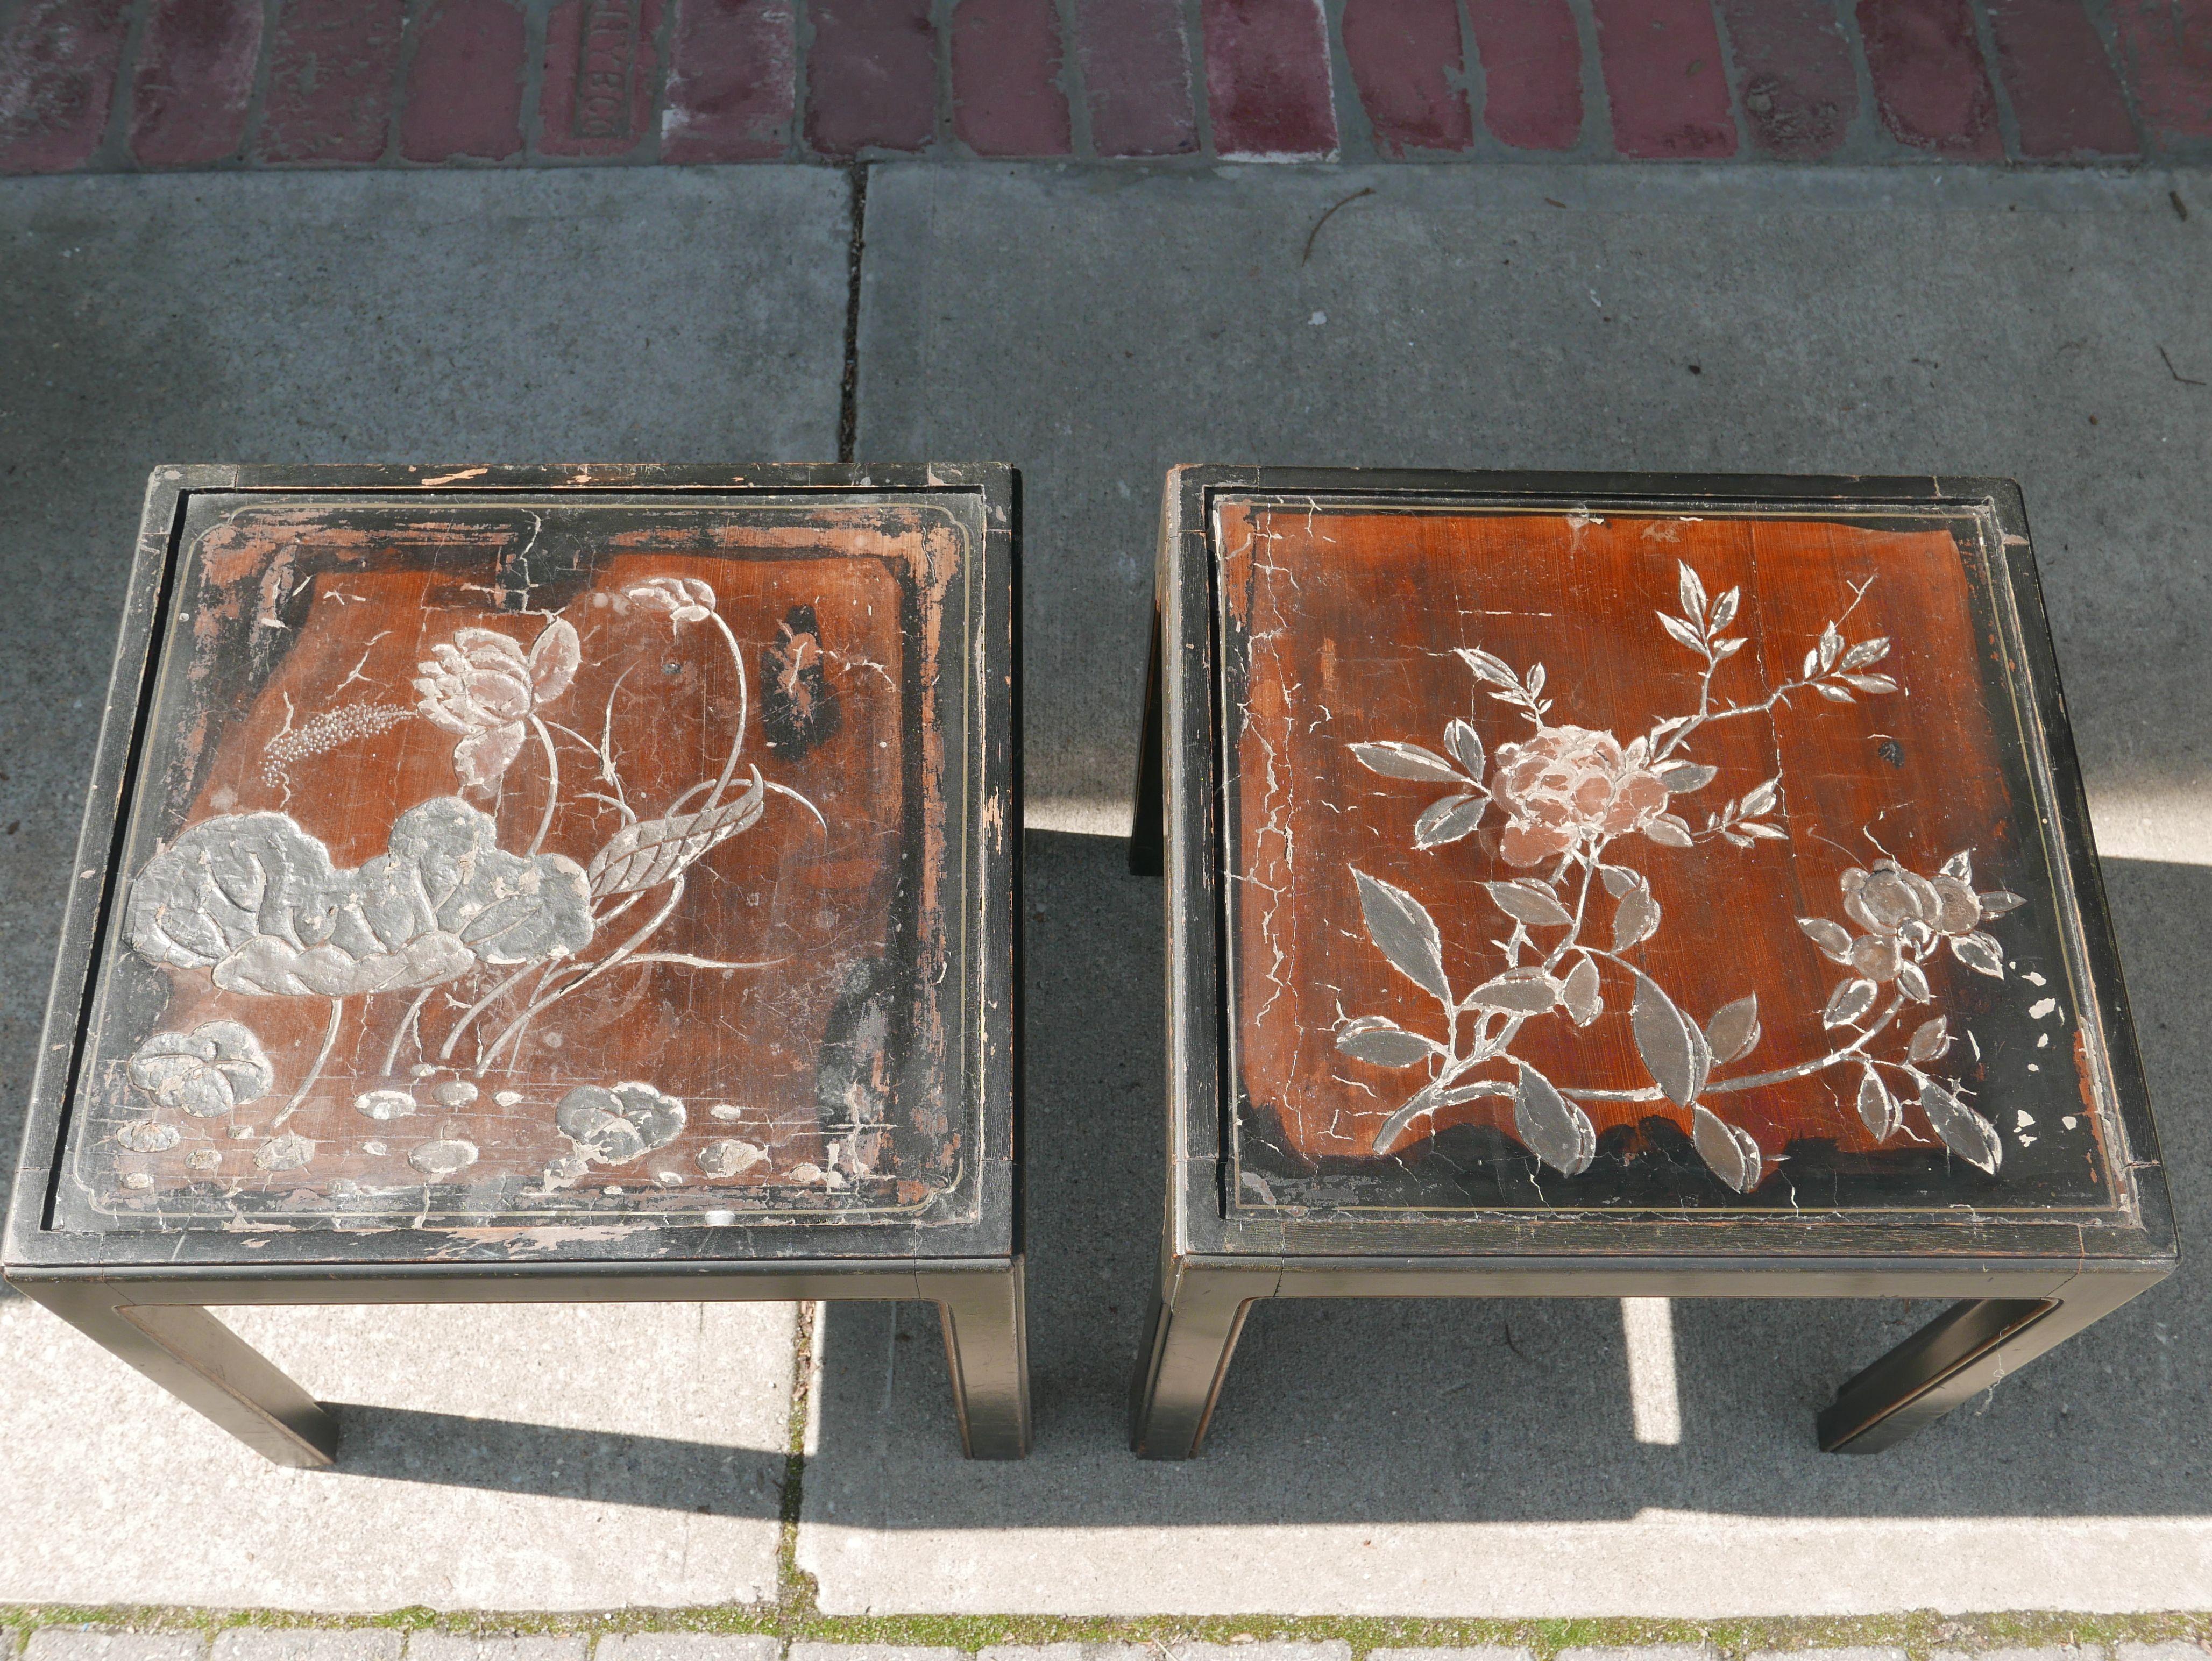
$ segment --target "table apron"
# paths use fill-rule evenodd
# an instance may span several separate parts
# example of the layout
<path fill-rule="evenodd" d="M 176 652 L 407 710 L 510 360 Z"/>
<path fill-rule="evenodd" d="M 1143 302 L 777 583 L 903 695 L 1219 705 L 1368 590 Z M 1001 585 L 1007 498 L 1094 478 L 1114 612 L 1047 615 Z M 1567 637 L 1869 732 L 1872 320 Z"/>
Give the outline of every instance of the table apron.
<path fill-rule="evenodd" d="M 1176 1264 L 1185 1273 L 1275 1269 L 1273 1296 L 1312 1298 L 1584 1297 L 1764 1298 L 2045 1298 L 2084 1291 L 2091 1281 L 2153 1282 L 2172 1271 L 2172 1261 L 2053 1261 L 1717 1263 L 1713 1261 L 1620 1260 L 1304 1261 L 1182 1257 Z"/>

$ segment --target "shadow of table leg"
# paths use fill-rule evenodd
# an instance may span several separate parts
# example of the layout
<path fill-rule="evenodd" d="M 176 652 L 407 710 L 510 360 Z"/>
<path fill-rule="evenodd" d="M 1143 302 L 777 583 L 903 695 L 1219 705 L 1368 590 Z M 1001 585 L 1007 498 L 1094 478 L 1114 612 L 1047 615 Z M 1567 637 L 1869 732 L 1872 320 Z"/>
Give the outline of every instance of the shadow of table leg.
<path fill-rule="evenodd" d="M 1161 621 L 1157 607 L 1153 614 L 1146 683 L 1132 832 L 1128 846 L 1128 868 L 1134 876 L 1161 876 L 1164 870 L 1164 732 Z"/>
<path fill-rule="evenodd" d="M 2067 1283 L 2057 1299 L 1972 1299 L 1957 1304 L 1838 1388 L 1835 1400 L 1817 1419 L 1817 1434 L 1823 1452 L 1872 1454 L 1895 1446 L 2151 1287 L 2161 1276 L 2087 1272 Z"/>
<path fill-rule="evenodd" d="M 964 1453 L 972 1459 L 1019 1460 L 1030 1452 L 1031 1438 L 1023 1264 L 1018 1259 L 1009 1270 L 921 1276 L 921 1294 L 938 1305 Z"/>
<path fill-rule="evenodd" d="M 301 1469 L 321 1469 L 332 1464 L 340 1437 L 337 1421 L 302 1388 L 202 1307 L 194 1305 L 131 1303 L 128 1285 L 33 1282 L 18 1288 L 182 1401 L 276 1464 Z"/>

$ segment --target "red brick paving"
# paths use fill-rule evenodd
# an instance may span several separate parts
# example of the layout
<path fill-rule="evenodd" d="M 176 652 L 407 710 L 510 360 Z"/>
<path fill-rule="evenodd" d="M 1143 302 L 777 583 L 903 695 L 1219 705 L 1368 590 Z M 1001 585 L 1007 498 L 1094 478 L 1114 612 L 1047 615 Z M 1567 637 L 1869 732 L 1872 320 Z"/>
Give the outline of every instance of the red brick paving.
<path fill-rule="evenodd" d="M 1281 160 L 1319 158 L 1334 154 L 1340 143 L 1331 93 L 1327 19 L 1317 0 L 1203 0 L 1201 11 L 1206 86 L 1215 149 L 1225 158 Z"/>
<path fill-rule="evenodd" d="M 684 0 L 678 9 L 659 155 L 664 161 L 682 163 L 738 161 L 783 156 L 791 146 L 795 111 L 796 21 L 791 0 Z"/>
<path fill-rule="evenodd" d="M 1967 0 L 1857 0 L 1857 18 L 1882 125 L 1899 142 L 1954 159 L 2000 161 L 2003 154 L 1994 98 Z"/>
<path fill-rule="evenodd" d="M 1737 142 L 1726 72 L 1713 16 L 1706 0 L 1591 0 L 1597 23 L 1601 64 L 1610 106 L 1615 149 L 1623 155 L 1642 159 L 1724 158 L 1735 155 Z"/>
<path fill-rule="evenodd" d="M 400 153 L 410 161 L 433 162 L 460 158 L 502 160 L 520 153 L 526 33 L 522 12 L 508 0 L 438 0 L 421 22 L 407 83 L 406 101 L 400 124 Z"/>
<path fill-rule="evenodd" d="M 929 145 L 935 133 L 937 99 L 936 44 L 929 0 L 815 0 L 808 10 L 814 34 L 808 62 L 807 137 L 811 149 L 823 155 L 845 159 L 871 149 L 914 153 Z"/>
<path fill-rule="evenodd" d="M 2139 112 L 2160 145 L 2212 138 L 2212 0 L 2110 0 L 2110 9 L 2127 61 Z"/>
<path fill-rule="evenodd" d="M 146 19 L 133 76 L 129 150 L 137 161 L 151 167 L 202 166 L 231 158 L 241 148 L 260 50 L 264 14 L 262 0 L 155 0 Z"/>
<path fill-rule="evenodd" d="M 1395 159 L 1413 151 L 1462 151 L 1473 143 L 1473 124 L 1465 92 L 1466 70 L 1455 0 L 1343 0 L 1340 26 L 1344 49 L 1379 153 Z"/>
<path fill-rule="evenodd" d="M 979 155 L 1005 157 L 1066 155 L 1073 148 L 1068 100 L 1058 83 L 1062 62 L 1058 19 L 1053 0 L 960 0 L 952 19 L 951 72 L 954 136 Z"/>
<path fill-rule="evenodd" d="M 1104 157 L 1158 157 L 1189 153 L 1198 149 L 1198 131 L 1193 106 L 1188 47 L 1180 0 L 1074 0 L 1077 56 L 1085 88 L 1092 147 Z"/>
<path fill-rule="evenodd" d="M 23 173 L 70 170 L 82 166 L 98 149 L 106 131 L 131 9 L 131 0 L 25 0 L 0 38 L 0 172 Z"/>
<path fill-rule="evenodd" d="M 1763 154 L 1790 161 L 1815 161 L 1831 155 L 1844 142 L 1858 106 L 1857 82 L 1850 52 L 1838 22 L 1833 0 L 1717 0 L 1739 76 L 1739 106 L 1754 148 Z"/>
<path fill-rule="evenodd" d="M 1583 122 L 1581 44 L 1574 15 L 1566 0 L 1466 0 L 1484 78 L 1483 122 L 1492 136 L 1514 148 L 1540 151 L 1566 151 L 1577 143 Z"/>
<path fill-rule="evenodd" d="M 270 49 L 267 88 L 256 149 L 262 160 L 289 163 L 363 164 L 380 161 L 386 150 L 404 22 L 404 0 L 289 0 L 281 13 Z"/>
<path fill-rule="evenodd" d="M 618 156 L 636 149 L 652 132 L 657 61 L 654 47 L 661 21 L 659 0 L 564 0 L 549 15 L 540 102 L 538 149 L 544 154 L 569 156 Z"/>
<path fill-rule="evenodd" d="M 2139 149 L 2123 88 L 2108 58 L 2103 40 L 2079 0 L 1986 0 L 2001 76 L 2019 125 L 2021 154 L 2037 160 L 2093 159 L 2134 155 Z"/>

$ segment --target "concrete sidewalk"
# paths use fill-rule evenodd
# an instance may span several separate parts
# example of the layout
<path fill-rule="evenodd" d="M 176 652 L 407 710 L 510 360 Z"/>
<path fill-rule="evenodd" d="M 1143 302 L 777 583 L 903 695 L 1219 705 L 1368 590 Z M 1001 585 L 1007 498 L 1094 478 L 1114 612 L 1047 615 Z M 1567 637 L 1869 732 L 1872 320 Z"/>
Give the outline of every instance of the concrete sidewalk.
<path fill-rule="evenodd" d="M 962 1464 L 927 1310 L 837 1306 L 819 1327 L 801 1513 L 777 1556 L 793 1339 L 784 1311 L 258 1312 L 244 1323 L 318 1393 L 355 1403 L 337 1473 L 269 1469 L 33 1307 L 0 1303 L 0 1600 L 538 1610 L 771 1601 L 811 1573 L 823 1615 L 1243 1613 L 1529 1616 L 2212 1608 L 2205 1281 L 2195 1267 L 1905 1449 L 1863 1462 L 1812 1452 L 1813 1409 L 1917 1315 L 1893 1305 L 1675 1305 L 1672 1343 L 1629 1349 L 1618 1304 L 1286 1306 L 1255 1319 L 1205 1461 L 1143 1466 L 1121 1449 L 1120 1403 L 1158 1223 L 1158 888 L 1126 876 L 1109 834 L 1124 823 L 1161 474 L 1174 461 L 2014 474 L 2025 487 L 2185 1240 L 2208 1215 L 2207 1147 L 2193 1088 L 2212 1066 L 2197 963 L 2212 883 L 2205 628 L 2212 314 L 2206 243 L 2212 177 L 1579 169 L 1231 170 L 1173 177 L 974 166 L 875 170 L 868 186 L 852 415 L 862 459 L 1004 458 L 1025 470 L 1029 815 L 1029 1205 L 1039 1452 L 1022 1467 Z M 836 452 L 847 355 L 847 181 L 821 170 L 0 181 L 0 500 L 11 602 L 0 615 L 0 1072 L 26 1077 L 138 490 L 160 460 L 820 459 Z"/>

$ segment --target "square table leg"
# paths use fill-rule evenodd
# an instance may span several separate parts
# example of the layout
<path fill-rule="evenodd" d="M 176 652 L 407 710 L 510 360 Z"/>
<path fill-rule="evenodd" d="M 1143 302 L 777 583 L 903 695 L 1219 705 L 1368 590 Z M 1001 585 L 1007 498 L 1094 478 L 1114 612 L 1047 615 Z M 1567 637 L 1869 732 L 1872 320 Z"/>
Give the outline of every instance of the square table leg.
<path fill-rule="evenodd" d="M 1019 1460 L 1030 1452 L 1031 1434 L 1022 1263 L 1018 1258 L 1009 1270 L 921 1275 L 921 1295 L 938 1303 L 963 1451 L 969 1458 L 988 1460 Z"/>
<path fill-rule="evenodd" d="M 2076 1276 L 2053 1299 L 1985 1299 L 1960 1301 L 1839 1387 L 1835 1400 L 1818 1417 L 1817 1434 L 1824 1452 L 1874 1453 L 1893 1447 L 2154 1284 L 2159 1276 L 2093 1272 Z"/>
<path fill-rule="evenodd" d="M 1131 1391 L 1131 1447 L 1146 1458 L 1184 1459 L 1199 1454 L 1250 1303 L 1273 1294 L 1280 1278 L 1274 1270 L 1202 1266 L 1170 1260 L 1155 1295 Z"/>
<path fill-rule="evenodd" d="M 339 1440 L 338 1422 L 302 1388 L 208 1312 L 197 1305 L 167 1303 L 132 1304 L 129 1285 L 98 1282 L 33 1282 L 18 1288 L 187 1404 L 276 1464 L 315 1470 L 332 1464 Z"/>

